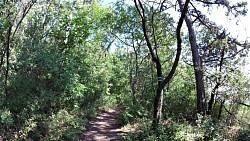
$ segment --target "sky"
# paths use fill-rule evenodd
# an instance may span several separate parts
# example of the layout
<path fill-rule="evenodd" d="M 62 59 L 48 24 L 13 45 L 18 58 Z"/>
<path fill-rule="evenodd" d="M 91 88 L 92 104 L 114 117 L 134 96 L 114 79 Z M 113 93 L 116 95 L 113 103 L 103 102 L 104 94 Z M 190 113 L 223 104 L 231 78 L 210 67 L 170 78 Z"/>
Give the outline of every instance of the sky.
<path fill-rule="evenodd" d="M 222 25 L 228 29 L 233 36 L 239 38 L 237 39 L 243 40 L 250 39 L 250 4 L 250 0 L 243 0 L 248 2 L 247 9 L 249 9 L 247 15 L 245 16 L 238 17 L 239 21 L 237 25 L 235 19 L 230 20 L 230 17 L 225 16 L 225 12 L 221 12 L 223 11 L 222 7 L 221 9 L 213 9 L 213 13 L 210 15 L 207 16 L 211 19 L 211 20 L 215 22 L 219 25 Z M 117 0 L 103 0 L 101 1 L 105 4 L 109 4 L 110 2 L 114 2 Z M 238 1 L 242 1 L 240 0 L 230 0 L 228 1 L 232 1 L 235 3 Z M 172 14 L 175 15 L 180 14 L 176 11 Z M 126 0 L 128 1 L 133 4 L 133 1 L 131 0 Z M 201 10 L 204 13 L 208 12 L 205 10 Z M 177 0 L 173 0 L 174 3 Z M 199 11 L 200 9 L 203 9 L 198 7 Z M 161 0 L 156 0 L 159 1 L 163 1 Z M 172 17 L 176 17 L 178 16 L 174 16 Z M 184 1 L 186 0 L 182 0 Z"/>
<path fill-rule="evenodd" d="M 249 43 L 250 41 L 250 4 L 250 0 L 244 0 L 248 2 L 248 4 L 246 8 L 248 9 L 247 15 L 245 16 L 240 16 L 236 25 L 236 23 L 235 19 L 230 20 L 230 18 L 226 16 L 225 16 L 224 12 L 220 12 L 222 11 L 221 9 L 215 10 L 215 12 L 209 16 L 210 19 L 214 19 L 218 25 L 224 25 L 228 30 L 233 37 L 238 39 L 239 41 L 243 41 L 248 40 Z M 241 68 L 245 74 L 249 76 L 250 72 L 250 61 L 247 60 L 250 60 L 250 51 L 246 59 L 247 65 Z M 240 0 L 234 0 L 234 2 L 238 1 Z"/>
<path fill-rule="evenodd" d="M 234 37 L 238 37 L 239 40 L 244 40 L 248 39 L 250 40 L 250 6 L 250 0 L 244 0 L 248 2 L 247 8 L 248 10 L 248 12 L 246 16 L 242 16 L 238 17 L 239 19 L 238 24 L 236 24 L 236 20 L 234 19 L 230 20 L 230 17 L 225 16 L 225 14 L 222 9 L 220 9 L 214 10 L 213 14 L 209 15 L 209 18 L 216 22 L 216 23 L 220 25 L 224 25 L 230 32 Z M 234 2 L 238 1 L 240 0 L 234 0 Z"/>
<path fill-rule="evenodd" d="M 248 2 L 248 4 L 246 8 L 248 9 L 248 12 L 246 16 L 240 16 L 236 25 L 236 23 L 235 19 L 230 20 L 230 18 L 226 16 L 225 16 L 224 12 L 220 12 L 222 11 L 221 9 L 215 10 L 214 14 L 212 14 L 208 17 L 211 19 L 214 19 L 218 25 L 224 25 L 228 30 L 232 36 L 240 41 L 244 41 L 248 40 L 249 43 L 250 41 L 250 4 L 250 0 L 244 0 Z M 250 72 L 250 61 L 247 60 L 250 60 L 250 53 L 249 53 L 247 58 L 246 59 L 247 64 L 241 68 L 244 73 L 248 76 L 249 76 Z M 234 2 L 238 1 L 239 0 L 234 0 Z"/>

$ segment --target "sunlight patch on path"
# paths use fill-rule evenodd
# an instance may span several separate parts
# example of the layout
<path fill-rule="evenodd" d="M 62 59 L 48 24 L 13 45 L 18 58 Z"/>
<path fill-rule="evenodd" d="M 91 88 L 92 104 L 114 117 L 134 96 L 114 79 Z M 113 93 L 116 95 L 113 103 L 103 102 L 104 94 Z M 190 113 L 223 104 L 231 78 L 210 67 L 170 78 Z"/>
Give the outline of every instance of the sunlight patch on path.
<path fill-rule="evenodd" d="M 107 110 L 102 112 L 94 119 L 88 123 L 86 131 L 84 132 L 82 141 L 123 141 L 123 137 L 125 134 L 126 133 L 122 131 L 121 127 L 122 126 L 117 123 L 117 119 L 119 115 L 121 110 L 119 106 L 116 106 L 115 108 Z"/>

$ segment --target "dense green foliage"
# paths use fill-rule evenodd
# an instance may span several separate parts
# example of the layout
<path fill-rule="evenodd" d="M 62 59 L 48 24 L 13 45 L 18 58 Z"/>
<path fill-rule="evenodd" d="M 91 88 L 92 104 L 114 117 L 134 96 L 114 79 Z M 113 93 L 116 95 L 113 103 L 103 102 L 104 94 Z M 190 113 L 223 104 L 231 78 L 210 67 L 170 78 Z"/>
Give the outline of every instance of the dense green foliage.
<path fill-rule="evenodd" d="M 34 5 L 34 7 L 25 18 L 22 25 L 11 39 L 11 53 L 9 65 L 9 74 L 6 89 L 1 89 L 1 130 L 2 136 L 11 139 L 26 139 L 31 138 L 35 140 L 39 138 L 45 140 L 76 140 L 77 134 L 82 132 L 87 118 L 94 117 L 97 109 L 102 106 L 107 105 L 114 101 L 124 93 L 124 87 L 126 84 L 126 80 L 118 79 L 114 79 L 124 75 L 123 68 L 123 64 L 120 60 L 119 55 L 114 55 L 106 51 L 106 46 L 101 45 L 107 42 L 104 27 L 103 27 L 108 9 L 102 7 L 97 3 L 93 3 L 87 6 L 81 4 L 75 8 L 69 7 L 69 3 L 59 3 L 56 1 L 41 5 Z M 0 68 L 3 72 L 0 76 L 4 76 L 5 65 Z M 4 79 L 1 79 L 1 86 L 4 86 Z M 118 95 L 113 95 L 115 91 Z"/>
<path fill-rule="evenodd" d="M 183 32 L 183 43 L 182 56 L 173 78 L 164 90 L 163 111 L 162 121 L 156 130 L 152 130 L 151 125 L 154 100 L 157 82 L 157 77 L 154 63 L 147 47 L 143 34 L 139 15 L 135 6 L 120 1 L 111 6 L 102 6 L 98 1 L 86 2 L 59 0 L 41 1 L 32 1 L 20 2 L 8 1 L 0 2 L 0 109 L 0 138 L 7 140 L 78 140 L 85 129 L 86 122 L 97 115 L 97 110 L 119 104 L 123 107 L 119 120 L 124 126 L 136 125 L 136 131 L 128 134 L 125 140 L 164 140 L 249 140 L 250 109 L 250 78 L 240 69 L 244 64 L 244 57 L 248 54 L 249 44 L 236 42 L 222 30 L 213 31 L 199 27 L 199 24 L 194 24 L 197 29 L 197 43 L 203 63 L 204 78 L 207 100 L 207 104 L 212 94 L 216 95 L 210 115 L 205 116 L 197 115 L 195 79 L 191 53 L 187 38 Z M 174 61 L 176 49 L 176 39 L 175 35 L 176 23 L 170 13 L 154 10 L 155 8 L 145 4 L 145 12 L 148 16 L 148 31 L 153 38 L 149 38 L 153 42 L 162 63 L 162 68 L 164 76 L 170 71 Z M 240 45 L 244 49 L 237 51 Z M 216 38 L 223 33 L 223 38 Z"/>

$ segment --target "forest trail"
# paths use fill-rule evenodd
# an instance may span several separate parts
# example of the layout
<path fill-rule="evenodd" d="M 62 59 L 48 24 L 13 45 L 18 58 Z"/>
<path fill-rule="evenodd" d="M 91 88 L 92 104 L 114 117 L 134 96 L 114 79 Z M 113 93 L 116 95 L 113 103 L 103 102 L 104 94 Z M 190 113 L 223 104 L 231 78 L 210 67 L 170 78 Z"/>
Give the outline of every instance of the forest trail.
<path fill-rule="evenodd" d="M 88 122 L 87 127 L 86 125 L 86 130 L 83 135 L 82 141 L 123 141 L 123 137 L 125 134 L 126 133 L 122 131 L 121 126 L 121 125 L 117 123 L 118 117 L 121 111 L 121 106 L 115 106 L 115 107 L 105 111 L 103 111 L 99 114 L 98 114 L 96 118 Z"/>

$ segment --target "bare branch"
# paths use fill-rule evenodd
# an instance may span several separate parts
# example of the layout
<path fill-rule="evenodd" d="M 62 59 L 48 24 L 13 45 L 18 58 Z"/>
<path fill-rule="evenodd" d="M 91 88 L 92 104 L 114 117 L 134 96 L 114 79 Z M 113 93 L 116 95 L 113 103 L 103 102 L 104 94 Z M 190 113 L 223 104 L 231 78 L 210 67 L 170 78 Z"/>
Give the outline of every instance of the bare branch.
<path fill-rule="evenodd" d="M 240 102 L 238 104 L 245 106 L 250 108 L 250 105 Z"/>
<path fill-rule="evenodd" d="M 27 5 L 26 6 L 24 9 L 24 11 L 21 18 L 17 24 L 17 25 L 12 35 L 12 37 L 13 37 L 20 26 L 23 20 L 26 16 L 34 4 L 35 2 L 32 1 L 32 2 Z"/>
<path fill-rule="evenodd" d="M 146 19 L 145 15 L 144 11 L 145 13 L 142 3 L 141 4 L 140 0 L 139 1 L 140 6 L 142 10 L 142 14 L 141 11 L 140 12 L 139 8 L 138 4 L 136 0 L 134 0 L 135 5 L 137 10 L 141 16 L 142 25 L 144 37 L 145 39 L 150 52 L 153 60 L 156 62 L 156 61 L 158 58 L 155 53 L 154 54 L 153 48 L 147 33 L 146 23 Z"/>

